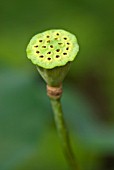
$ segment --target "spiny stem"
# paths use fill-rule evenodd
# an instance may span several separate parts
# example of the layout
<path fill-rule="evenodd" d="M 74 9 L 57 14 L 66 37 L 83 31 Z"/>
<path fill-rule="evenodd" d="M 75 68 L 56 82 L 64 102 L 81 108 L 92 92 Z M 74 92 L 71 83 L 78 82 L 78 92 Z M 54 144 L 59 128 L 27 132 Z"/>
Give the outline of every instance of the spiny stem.
<path fill-rule="evenodd" d="M 66 125 L 64 120 L 62 108 L 61 104 L 60 99 L 49 99 L 51 100 L 52 108 L 54 113 L 54 117 L 56 125 L 58 131 L 58 135 L 59 135 L 63 151 L 65 156 L 70 168 L 73 170 L 79 170 L 77 165 L 75 161 L 75 159 L 71 146 L 69 136 Z"/>

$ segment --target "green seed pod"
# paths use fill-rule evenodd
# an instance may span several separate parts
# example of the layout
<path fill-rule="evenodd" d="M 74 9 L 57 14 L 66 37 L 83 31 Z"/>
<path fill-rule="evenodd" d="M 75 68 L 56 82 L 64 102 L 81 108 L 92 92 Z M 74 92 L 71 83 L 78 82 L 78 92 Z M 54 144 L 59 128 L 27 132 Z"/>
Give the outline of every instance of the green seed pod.
<path fill-rule="evenodd" d="M 62 82 L 66 75 L 68 71 L 71 61 L 73 61 L 77 54 L 79 50 L 79 45 L 78 45 L 76 37 L 72 34 L 66 31 L 58 29 L 53 29 L 55 30 L 49 30 L 38 34 L 33 37 L 27 47 L 27 57 L 36 65 L 39 72 L 44 79 L 48 85 L 53 86 L 59 86 Z"/>

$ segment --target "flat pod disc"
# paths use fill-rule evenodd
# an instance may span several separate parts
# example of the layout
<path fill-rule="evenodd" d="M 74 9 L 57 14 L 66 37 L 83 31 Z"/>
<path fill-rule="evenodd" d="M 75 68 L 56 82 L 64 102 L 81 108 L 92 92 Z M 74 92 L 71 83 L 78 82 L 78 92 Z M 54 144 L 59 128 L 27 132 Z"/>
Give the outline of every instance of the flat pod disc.
<path fill-rule="evenodd" d="M 49 30 L 42 33 L 40 33 L 34 36 L 30 41 L 27 47 L 27 56 L 32 62 L 38 66 L 42 67 L 46 69 L 51 69 L 58 66 L 64 66 L 67 62 L 72 61 L 74 60 L 79 50 L 79 46 L 76 39 L 75 35 L 72 34 L 64 30 L 58 29 L 52 29 L 54 30 Z"/>

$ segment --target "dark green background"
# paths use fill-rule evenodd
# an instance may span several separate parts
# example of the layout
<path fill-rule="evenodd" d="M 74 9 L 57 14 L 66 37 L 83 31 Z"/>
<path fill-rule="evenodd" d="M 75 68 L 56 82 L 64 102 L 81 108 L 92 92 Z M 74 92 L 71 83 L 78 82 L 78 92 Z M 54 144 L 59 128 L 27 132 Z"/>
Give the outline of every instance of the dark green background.
<path fill-rule="evenodd" d="M 68 169 L 61 150 L 59 140 L 57 136 L 54 124 L 53 117 L 49 100 L 46 94 L 45 84 L 37 72 L 35 67 L 26 57 L 26 47 L 32 36 L 47 29 L 58 28 L 67 30 L 76 35 L 80 46 L 80 51 L 76 59 L 73 63 L 66 79 L 64 82 L 64 92 L 62 102 L 66 120 L 69 128 L 77 160 L 82 170 L 110 170 L 114 169 L 114 111 L 114 48 L 114 38 L 113 34 L 114 26 L 114 0 L 98 0 L 94 1 L 90 0 L 49 0 L 45 1 L 33 0 L 9 0 L 7 1 L 0 1 L 0 87 L 0 170 L 64 170 Z"/>

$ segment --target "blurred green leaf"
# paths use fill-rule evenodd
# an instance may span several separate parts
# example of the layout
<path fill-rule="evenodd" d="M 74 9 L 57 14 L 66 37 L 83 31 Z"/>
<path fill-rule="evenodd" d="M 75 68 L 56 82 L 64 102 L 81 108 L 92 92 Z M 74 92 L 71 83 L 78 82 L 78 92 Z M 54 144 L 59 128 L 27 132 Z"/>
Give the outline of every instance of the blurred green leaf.
<path fill-rule="evenodd" d="M 47 123 L 51 123 L 51 119 L 52 115 L 49 114 L 50 106 L 48 99 L 45 93 L 45 87 L 43 83 L 39 80 L 35 82 L 31 75 L 27 75 L 27 73 L 16 73 L 15 74 L 9 73 L 3 74 L 1 77 L 1 89 L 2 103 L 1 107 L 5 115 L 1 115 L 2 139 L 1 151 L 3 148 L 3 144 L 8 147 L 8 150 L 5 149 L 5 155 L 3 149 L 2 154 L 2 162 L 4 170 L 14 169 L 13 168 L 18 170 L 23 169 L 27 169 L 31 170 L 37 168 L 41 170 L 48 169 L 54 169 L 58 164 L 57 169 L 64 169 L 66 165 L 62 153 L 60 146 L 58 146 L 59 142 L 55 133 L 55 131 L 51 133 Z M 93 169 L 93 165 L 95 170 L 98 169 L 98 163 L 99 165 L 98 157 L 101 157 L 103 153 L 105 154 L 114 153 L 114 137 L 113 135 L 114 131 L 114 127 L 109 127 L 108 125 L 104 124 L 98 120 L 94 113 L 95 111 L 85 97 L 79 91 L 75 91 L 76 95 L 74 94 L 73 89 L 69 86 L 65 86 L 64 92 L 62 100 L 64 113 L 65 118 L 71 133 L 72 133 L 75 139 L 74 146 L 76 152 L 76 156 L 78 161 L 81 165 L 83 170 L 89 170 Z M 46 127 L 45 135 L 41 141 L 40 136 L 42 132 Z M 5 161 L 8 160 L 10 156 L 10 161 Z M 4 143 L 4 140 L 8 142 Z M 3 155 L 5 156 L 3 161 Z M 12 81 L 10 81 L 12 77 Z M 8 96 L 12 96 L 11 98 Z M 6 104 L 4 107 L 4 103 Z M 5 114 L 8 113 L 9 115 Z"/>
<path fill-rule="evenodd" d="M 16 71 L 2 72 L 0 74 L 0 169 L 5 170 L 9 170 L 13 168 L 13 166 L 20 164 L 22 162 L 28 158 L 35 149 L 36 146 L 39 141 L 40 144 L 41 140 L 40 137 L 44 132 L 49 119 L 48 120 L 47 111 L 49 112 L 48 105 L 48 100 L 46 100 L 44 86 L 40 84 L 40 81 L 38 81 L 38 85 L 35 85 L 34 76 L 26 73 L 25 72 L 24 70 L 19 72 L 19 71 L 14 70 Z"/>
<path fill-rule="evenodd" d="M 87 148 L 90 151 L 94 151 L 99 153 L 103 153 L 114 154 L 114 126 L 107 123 L 107 124 L 99 120 L 95 113 L 96 111 L 89 102 L 86 97 L 83 96 L 80 91 L 75 91 L 75 93 L 70 89 L 67 88 L 63 98 L 63 103 L 65 115 L 68 123 L 69 124 L 71 125 L 74 132 L 81 142 L 83 146 Z"/>

